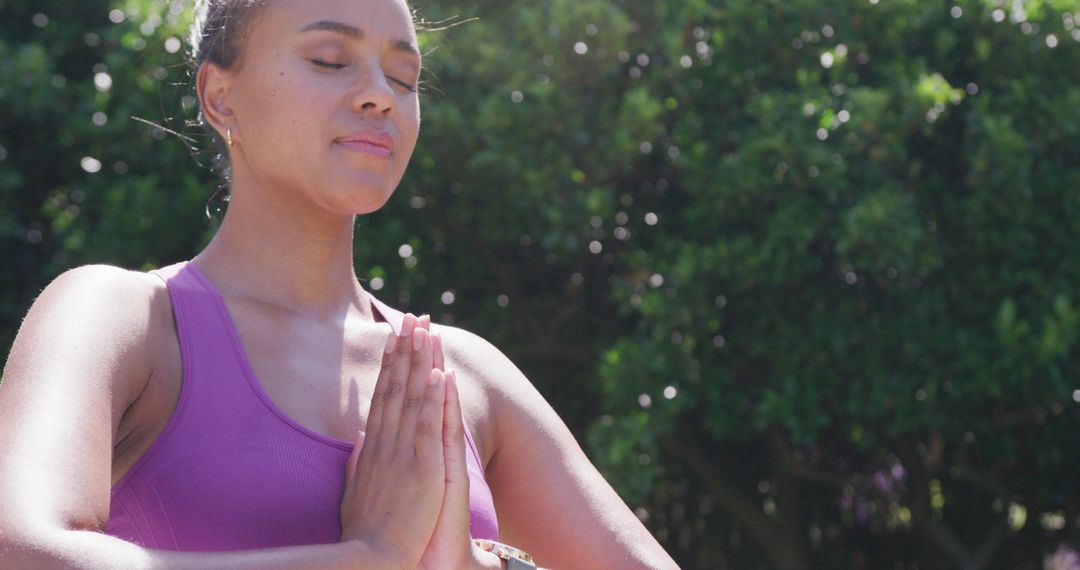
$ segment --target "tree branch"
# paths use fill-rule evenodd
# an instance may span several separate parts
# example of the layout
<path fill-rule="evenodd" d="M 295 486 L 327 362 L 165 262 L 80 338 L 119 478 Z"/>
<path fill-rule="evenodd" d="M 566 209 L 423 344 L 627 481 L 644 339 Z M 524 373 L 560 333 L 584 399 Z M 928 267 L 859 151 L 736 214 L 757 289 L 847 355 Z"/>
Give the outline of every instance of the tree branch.
<path fill-rule="evenodd" d="M 904 442 L 895 442 L 892 446 L 894 453 L 899 457 L 910 477 L 909 489 L 911 494 L 910 508 L 915 528 L 935 544 L 962 570 L 982 570 L 987 566 L 1005 538 L 1005 530 L 1003 525 L 999 523 L 989 532 L 976 552 L 969 551 L 949 527 L 935 520 L 932 513 L 929 492 L 930 477 L 921 458 Z"/>
<path fill-rule="evenodd" d="M 798 549 L 798 545 L 789 544 L 781 522 L 766 515 L 758 504 L 747 498 L 747 494 L 738 489 L 736 485 L 721 474 L 719 469 L 706 459 L 712 455 L 684 434 L 664 439 L 664 447 L 676 456 L 717 498 L 722 506 L 744 527 L 760 546 L 772 565 L 779 570 L 797 570 L 806 568 L 805 553 Z"/>
<path fill-rule="evenodd" d="M 696 477 L 709 489 L 732 515 L 764 546 L 777 535 L 779 529 L 778 523 L 764 514 L 760 506 L 750 500 L 704 458 L 710 456 L 701 448 L 687 439 L 679 437 L 673 437 L 665 442 L 665 447 L 674 452 L 677 458 L 693 472 Z"/>
<path fill-rule="evenodd" d="M 770 460 L 775 477 L 775 490 L 781 516 L 779 520 L 782 529 L 785 534 L 785 541 L 792 545 L 800 554 L 800 558 L 805 558 L 806 546 L 798 502 L 798 494 L 795 488 L 795 463 L 785 435 L 780 429 L 774 426 L 768 429 L 765 434 Z"/>
<path fill-rule="evenodd" d="M 842 488 L 852 480 L 840 473 L 815 469 L 802 464 L 794 464 L 792 468 L 792 473 L 794 477 L 800 480 L 810 482 L 825 484 L 833 487 Z"/>

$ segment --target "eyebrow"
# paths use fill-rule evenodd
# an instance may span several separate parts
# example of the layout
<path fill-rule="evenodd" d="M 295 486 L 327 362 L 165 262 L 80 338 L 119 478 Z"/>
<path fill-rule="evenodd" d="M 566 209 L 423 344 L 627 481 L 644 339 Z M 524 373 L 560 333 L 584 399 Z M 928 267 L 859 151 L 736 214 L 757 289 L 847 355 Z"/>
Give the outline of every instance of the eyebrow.
<path fill-rule="evenodd" d="M 364 31 L 357 27 L 342 22 L 326 20 L 321 20 L 309 24 L 300 30 L 300 34 L 313 31 L 327 31 L 344 35 L 353 39 L 363 39 L 365 35 Z M 392 44 L 393 51 L 407 53 L 420 59 L 420 54 L 418 50 L 410 41 L 402 39 L 397 39 Z"/>

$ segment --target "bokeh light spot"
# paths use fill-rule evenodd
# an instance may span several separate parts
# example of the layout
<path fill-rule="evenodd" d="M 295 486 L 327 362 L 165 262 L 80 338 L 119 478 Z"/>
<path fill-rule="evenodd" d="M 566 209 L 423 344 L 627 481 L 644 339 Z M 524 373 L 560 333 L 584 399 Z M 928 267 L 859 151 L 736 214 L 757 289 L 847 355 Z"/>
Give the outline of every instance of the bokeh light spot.
<path fill-rule="evenodd" d="M 98 160 L 90 156 L 86 156 L 81 159 L 80 164 L 84 171 L 91 173 L 96 173 L 100 171 L 102 167 L 102 163 Z"/>
<path fill-rule="evenodd" d="M 94 75 L 94 83 L 96 88 L 101 92 L 108 91 L 111 87 L 113 83 L 111 76 L 105 72 L 99 72 Z"/>

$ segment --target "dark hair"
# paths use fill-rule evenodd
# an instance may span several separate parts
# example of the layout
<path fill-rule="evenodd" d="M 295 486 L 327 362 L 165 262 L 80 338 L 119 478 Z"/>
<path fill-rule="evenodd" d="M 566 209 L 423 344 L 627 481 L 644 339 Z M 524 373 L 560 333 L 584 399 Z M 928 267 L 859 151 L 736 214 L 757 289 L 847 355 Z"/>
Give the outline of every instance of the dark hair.
<path fill-rule="evenodd" d="M 226 69 L 230 69 L 240 64 L 245 37 L 250 23 L 257 15 L 259 10 L 265 7 L 269 0 L 197 0 L 190 38 L 193 75 L 197 75 L 199 69 L 205 63 L 212 63 Z M 231 172 L 227 146 L 221 136 L 206 121 L 200 108 L 198 124 L 205 128 L 216 143 L 218 151 L 212 161 L 212 167 L 222 178 L 222 184 L 207 202 L 207 215 L 211 216 L 212 203 L 217 199 L 224 203 L 228 203 Z M 222 209 L 222 203 L 216 209 Z"/>
<path fill-rule="evenodd" d="M 270 0 L 200 0 L 196 2 L 195 17 L 191 32 L 192 60 L 196 67 L 206 62 L 211 62 L 227 69 L 236 64 L 242 52 L 243 37 L 248 25 L 259 9 L 264 7 Z"/>

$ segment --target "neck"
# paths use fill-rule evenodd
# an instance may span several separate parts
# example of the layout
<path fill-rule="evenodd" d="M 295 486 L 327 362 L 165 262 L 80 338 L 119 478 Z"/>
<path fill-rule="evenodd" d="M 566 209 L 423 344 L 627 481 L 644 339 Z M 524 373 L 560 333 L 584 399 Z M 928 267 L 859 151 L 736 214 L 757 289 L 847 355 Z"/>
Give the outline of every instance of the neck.
<path fill-rule="evenodd" d="M 260 192 L 255 188 L 234 188 L 226 216 L 213 240 L 194 260 L 226 296 L 239 296 L 294 310 L 318 314 L 331 314 L 351 306 L 370 314 L 370 307 L 356 278 L 353 263 L 354 216 L 331 216 L 324 212 L 305 211 L 300 205 L 301 200 L 285 200 L 279 192 Z"/>

